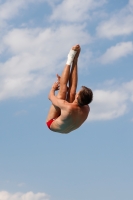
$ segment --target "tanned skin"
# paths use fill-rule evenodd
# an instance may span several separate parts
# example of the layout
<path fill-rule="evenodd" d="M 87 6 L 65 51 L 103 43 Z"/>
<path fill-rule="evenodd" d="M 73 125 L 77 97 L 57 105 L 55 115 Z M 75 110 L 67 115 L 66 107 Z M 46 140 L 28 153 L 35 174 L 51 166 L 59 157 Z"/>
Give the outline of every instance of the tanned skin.
<path fill-rule="evenodd" d="M 81 107 L 78 105 L 77 98 L 79 94 L 80 91 L 76 93 L 77 84 L 78 80 L 78 71 L 77 67 L 78 59 L 80 52 L 80 47 L 81 46 L 77 45 L 71 48 L 76 51 L 77 51 L 72 65 L 72 69 L 70 65 L 66 65 L 62 73 L 61 78 L 58 74 L 57 76 L 58 80 L 59 81 L 54 83 L 50 91 L 49 95 L 49 99 L 52 103 L 51 107 L 48 114 L 46 121 L 47 122 L 52 119 L 55 119 L 51 125 L 50 128 L 52 131 L 62 133 L 68 133 L 80 127 L 87 118 L 90 110 L 90 108 L 87 104 Z M 55 95 L 55 91 L 57 90 L 59 89 L 57 96 Z M 69 81 L 69 87 L 66 86 Z"/>

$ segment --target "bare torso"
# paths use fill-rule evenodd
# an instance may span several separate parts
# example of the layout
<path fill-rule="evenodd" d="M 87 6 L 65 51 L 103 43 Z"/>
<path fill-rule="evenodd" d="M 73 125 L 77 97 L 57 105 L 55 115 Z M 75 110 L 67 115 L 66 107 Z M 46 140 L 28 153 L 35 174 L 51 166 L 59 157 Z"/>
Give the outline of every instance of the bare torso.
<path fill-rule="evenodd" d="M 69 106 L 67 106 L 65 110 L 61 110 L 61 115 L 51 124 L 50 129 L 55 132 L 64 133 L 68 133 L 80 127 L 85 120 L 87 119 L 90 109 L 91 108 L 87 105 L 86 105 L 82 107 L 80 107 L 76 105 L 74 105 L 70 103 Z"/>

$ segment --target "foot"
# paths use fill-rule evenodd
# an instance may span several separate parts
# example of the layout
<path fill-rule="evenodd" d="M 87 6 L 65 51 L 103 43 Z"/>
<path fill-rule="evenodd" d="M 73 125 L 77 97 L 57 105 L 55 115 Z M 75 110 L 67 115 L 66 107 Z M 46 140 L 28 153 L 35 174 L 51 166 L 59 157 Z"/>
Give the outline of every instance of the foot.
<path fill-rule="evenodd" d="M 65 64 L 70 65 L 71 65 L 75 57 L 76 57 L 76 60 L 78 58 L 80 50 L 80 46 L 78 45 L 74 45 L 76 46 L 73 46 L 68 55 L 67 63 Z M 77 55 L 76 56 L 76 54 L 77 54 Z"/>
<path fill-rule="evenodd" d="M 78 59 L 79 55 L 81 50 L 80 45 L 76 45 L 72 47 L 72 51 L 73 50 L 77 52 L 75 55 L 74 60 Z"/>
<path fill-rule="evenodd" d="M 78 45 L 73 46 L 72 49 L 73 50 L 79 52 L 80 50 L 80 45 L 76 44 Z"/>

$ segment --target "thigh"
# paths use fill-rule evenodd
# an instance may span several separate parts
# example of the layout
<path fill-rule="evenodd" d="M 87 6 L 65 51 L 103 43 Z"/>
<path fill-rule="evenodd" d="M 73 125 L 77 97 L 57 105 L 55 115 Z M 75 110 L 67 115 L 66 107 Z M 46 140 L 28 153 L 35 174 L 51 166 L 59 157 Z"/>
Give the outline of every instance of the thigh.
<path fill-rule="evenodd" d="M 60 108 L 56 107 L 53 105 L 51 105 L 51 106 L 48 113 L 46 120 L 46 122 L 47 122 L 52 119 L 58 118 L 60 116 L 61 112 Z"/>

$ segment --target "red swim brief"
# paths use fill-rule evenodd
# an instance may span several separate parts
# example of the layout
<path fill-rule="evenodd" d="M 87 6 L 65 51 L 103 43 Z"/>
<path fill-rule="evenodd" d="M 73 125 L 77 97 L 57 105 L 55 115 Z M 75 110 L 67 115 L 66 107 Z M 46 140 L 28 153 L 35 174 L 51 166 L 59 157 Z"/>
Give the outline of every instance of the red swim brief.
<path fill-rule="evenodd" d="M 49 129 L 50 129 L 50 127 L 52 123 L 55 119 L 52 119 L 47 122 L 46 123 Z"/>

